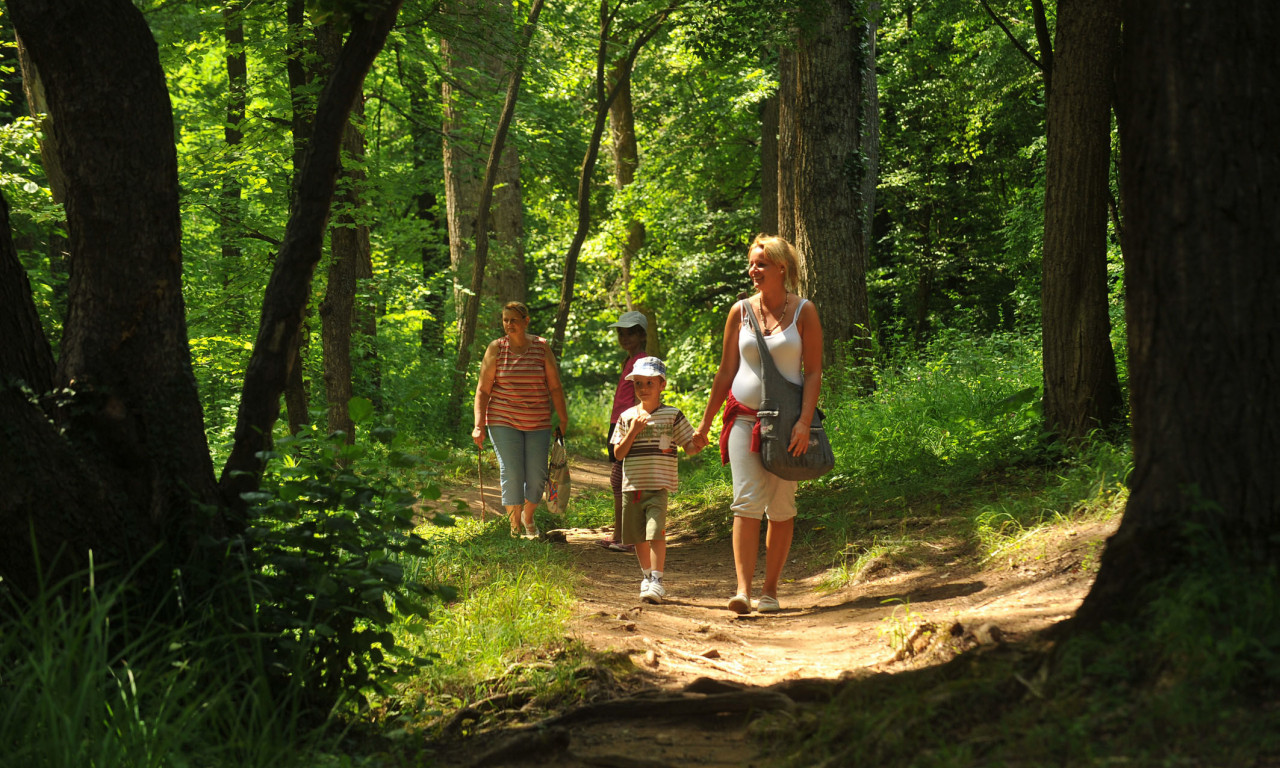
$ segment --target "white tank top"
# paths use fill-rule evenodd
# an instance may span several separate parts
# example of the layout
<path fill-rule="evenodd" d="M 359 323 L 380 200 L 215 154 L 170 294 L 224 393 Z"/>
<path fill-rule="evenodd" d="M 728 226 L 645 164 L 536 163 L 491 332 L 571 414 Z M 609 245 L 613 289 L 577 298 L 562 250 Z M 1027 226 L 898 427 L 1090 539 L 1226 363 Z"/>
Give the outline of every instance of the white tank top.
<path fill-rule="evenodd" d="M 755 333 L 744 313 L 753 311 L 747 300 L 741 308 L 743 313 L 738 342 L 740 357 L 740 363 L 731 386 L 732 395 L 743 405 L 752 409 L 758 409 L 762 400 L 762 379 L 760 355 Z M 800 299 L 790 323 L 783 330 L 764 337 L 765 342 L 781 374 L 790 381 L 797 384 L 804 383 L 801 371 L 802 357 L 802 340 L 797 325 L 799 314 L 807 299 Z"/>

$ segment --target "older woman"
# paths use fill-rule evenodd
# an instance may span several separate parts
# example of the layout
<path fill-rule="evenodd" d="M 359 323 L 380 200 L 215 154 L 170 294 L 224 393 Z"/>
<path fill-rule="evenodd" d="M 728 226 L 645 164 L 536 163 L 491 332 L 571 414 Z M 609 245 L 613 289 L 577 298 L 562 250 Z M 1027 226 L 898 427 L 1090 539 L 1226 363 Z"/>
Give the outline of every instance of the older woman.
<path fill-rule="evenodd" d="M 502 309 L 502 321 L 505 335 L 489 344 L 484 355 L 474 402 L 474 426 L 471 438 L 482 448 L 486 429 L 495 449 L 500 469 L 502 502 L 509 515 L 512 534 L 535 538 L 540 535 L 533 517 L 545 486 L 551 431 L 551 406 L 555 407 L 561 431 L 567 433 L 568 413 L 555 358 L 546 340 L 527 333 L 529 310 L 522 302 L 509 302 Z"/>
<path fill-rule="evenodd" d="M 821 387 L 823 337 L 815 305 L 798 295 L 798 256 L 795 247 L 781 237 L 758 235 L 749 247 L 747 270 L 756 293 L 732 306 L 725 327 L 721 360 L 708 403 L 695 437 L 705 445 L 715 417 L 724 403 L 723 426 L 720 438 L 722 460 L 730 464 L 733 489 L 733 545 L 738 589 L 727 605 L 738 614 L 750 613 L 761 521 L 767 516 L 765 577 L 755 609 L 763 613 L 781 610 L 776 592 L 793 537 L 796 482 L 785 480 L 767 471 L 760 460 L 756 413 L 762 399 L 761 361 L 756 338 L 745 313 L 754 313 L 773 359 L 785 378 L 804 387 L 801 415 L 792 430 L 788 450 L 798 457 L 808 449 L 810 427 Z"/>

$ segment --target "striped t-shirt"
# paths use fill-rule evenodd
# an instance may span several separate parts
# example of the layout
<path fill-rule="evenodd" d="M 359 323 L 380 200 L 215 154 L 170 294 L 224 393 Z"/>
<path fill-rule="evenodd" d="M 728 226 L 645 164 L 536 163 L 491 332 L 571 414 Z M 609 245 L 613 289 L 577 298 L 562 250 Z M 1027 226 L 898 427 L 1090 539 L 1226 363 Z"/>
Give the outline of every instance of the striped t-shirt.
<path fill-rule="evenodd" d="M 546 340 L 536 336 L 528 336 L 528 344 L 520 354 L 512 354 L 508 337 L 500 337 L 494 378 L 486 415 L 486 423 L 495 426 L 504 426 L 526 431 L 549 429 L 551 425 L 550 390 L 546 375 L 548 347 Z"/>
<path fill-rule="evenodd" d="M 688 444 L 694 436 L 694 430 L 682 412 L 673 406 L 663 405 L 652 412 L 650 422 L 636 438 L 622 463 L 624 491 L 663 490 L 676 491 L 678 487 L 677 448 Z M 615 445 L 620 444 L 633 426 L 639 406 L 634 406 L 621 413 L 612 440 Z"/>

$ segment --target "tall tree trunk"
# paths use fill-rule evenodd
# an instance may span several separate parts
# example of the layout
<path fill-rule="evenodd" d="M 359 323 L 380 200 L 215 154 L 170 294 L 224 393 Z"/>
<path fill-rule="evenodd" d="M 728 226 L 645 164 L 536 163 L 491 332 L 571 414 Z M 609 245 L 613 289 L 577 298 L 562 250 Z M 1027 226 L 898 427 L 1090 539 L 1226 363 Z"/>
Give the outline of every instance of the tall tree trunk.
<path fill-rule="evenodd" d="M 340 146 L 351 107 L 361 92 L 364 78 L 393 24 L 403 0 L 387 0 L 369 7 L 366 14 L 352 15 L 351 28 L 338 60 L 319 97 L 305 157 L 299 170 L 284 239 L 265 293 L 258 337 L 246 373 L 232 451 L 223 469 L 220 484 L 225 504 L 236 510 L 243 510 L 242 494 L 257 488 L 264 466 L 261 454 L 270 446 L 272 430 L 279 414 L 280 401 L 296 351 L 298 335 L 305 314 L 314 269 L 322 254 L 324 235 L 340 161 Z"/>
<path fill-rule="evenodd" d="M 788 46 L 780 50 L 778 63 L 779 73 L 779 85 L 777 97 L 778 122 L 776 199 L 777 203 L 776 220 L 777 234 L 794 244 L 797 237 L 797 226 L 795 188 L 795 161 L 796 129 L 798 117 L 795 96 L 797 88 L 797 56 L 794 47 Z"/>
<path fill-rule="evenodd" d="M 1122 418 L 1122 401 L 1110 333 L 1107 272 L 1107 209 L 1109 197 L 1110 116 L 1120 32 L 1119 9 L 1114 0 L 1065 0 L 1059 4 L 1051 91 L 1048 95 L 1045 215 L 1042 267 L 1042 333 L 1044 380 L 1044 418 L 1049 431 L 1065 439 L 1081 439 L 1097 428 L 1110 428 Z"/>
<path fill-rule="evenodd" d="M 302 166 L 314 116 L 314 102 L 307 89 L 314 75 L 304 62 L 309 54 L 317 54 L 314 36 L 308 33 L 305 11 L 305 0 L 285 0 L 287 25 L 289 29 L 286 50 L 286 66 L 291 104 L 291 128 L 293 176 L 291 186 L 295 194 L 299 171 Z M 309 330 L 305 322 L 299 327 L 297 342 L 292 345 L 293 351 L 288 367 L 284 396 L 288 428 L 291 434 L 297 434 L 310 420 L 309 395 L 303 369 L 310 338 Z M 311 41 L 309 47 L 305 42 L 299 47 L 299 41 Z"/>
<path fill-rule="evenodd" d="M 867 39 L 874 39 L 875 9 L 867 8 L 865 18 L 854 18 L 852 3 L 847 0 L 829 0 L 819 27 L 809 34 L 802 34 L 796 44 L 793 88 L 781 95 L 780 120 L 793 123 L 792 132 L 783 134 L 792 141 L 779 147 L 792 165 L 791 191 L 794 196 L 794 242 L 802 257 L 801 280 L 803 292 L 815 303 L 823 324 L 826 360 L 831 364 L 847 363 L 864 371 L 870 356 L 870 316 L 866 290 L 867 246 L 873 200 L 867 200 L 867 174 L 873 171 L 865 142 L 866 105 L 872 102 L 866 88 L 874 61 L 863 57 Z M 870 387 L 869 374 L 863 374 L 860 385 Z"/>
<path fill-rule="evenodd" d="M 763 234 L 779 235 L 779 96 L 775 94 L 760 102 L 761 136 L 761 221 L 760 230 Z"/>
<path fill-rule="evenodd" d="M 325 293 L 320 310 L 328 432 L 344 432 L 347 444 L 355 443 L 355 426 L 350 416 L 348 405 L 354 394 L 354 376 L 353 339 L 358 335 L 372 336 L 366 328 L 357 328 L 357 300 L 359 280 L 372 278 L 371 249 L 369 227 L 356 215 L 363 202 L 363 187 L 366 177 L 363 167 L 364 139 L 358 124 L 363 118 L 363 96 L 358 96 L 343 132 L 341 168 L 334 203 L 336 212 L 330 231 L 330 260 Z M 336 62 L 341 41 L 340 34 L 330 23 L 318 28 L 316 32 L 324 59 L 331 65 Z M 365 345 L 372 345 L 374 338 L 366 338 Z M 366 308 L 360 315 L 370 315 Z"/>
<path fill-rule="evenodd" d="M 489 249 L 489 221 L 494 192 L 494 186 L 500 173 L 506 138 L 514 113 L 527 55 L 544 0 L 534 0 L 524 27 L 506 92 L 505 99 L 489 151 L 477 206 L 475 251 L 473 257 L 470 288 L 466 295 L 460 319 L 459 343 L 450 398 L 446 406 L 447 423 L 461 425 L 463 417 L 461 407 L 463 395 L 467 390 L 466 383 L 472 348 L 475 339 L 479 308 Z"/>
<path fill-rule="evenodd" d="M 1227 15 L 1210 6 L 1170 6 L 1149 0 L 1129 0 L 1123 4 L 1124 41 L 1119 78 L 1122 200 L 1125 214 L 1125 255 L 1134 464 L 1127 509 L 1101 560 L 1100 571 L 1072 626 L 1081 630 L 1106 622 L 1141 622 L 1153 587 L 1193 566 L 1202 570 L 1220 557 L 1272 582 L 1270 586 L 1236 581 L 1221 586 L 1223 595 L 1242 588 L 1275 589 L 1275 563 L 1280 562 L 1280 400 L 1274 395 L 1280 384 L 1280 270 L 1280 157 L 1273 134 L 1280 121 L 1280 101 L 1258 97 L 1272 87 L 1280 62 L 1274 31 L 1280 26 L 1280 7 L 1268 0 L 1244 0 Z"/>
<path fill-rule="evenodd" d="M 428 314 L 421 323 L 420 340 L 423 351 L 436 358 L 444 352 L 444 331 L 446 311 L 445 293 L 438 288 L 438 276 L 446 273 L 450 267 L 447 228 L 447 221 L 443 232 L 437 217 L 438 196 L 434 187 L 423 184 L 420 192 L 414 197 L 414 214 L 419 221 L 422 233 L 420 256 L 424 284 L 430 286 L 424 300 L 424 308 Z M 423 180 L 427 175 L 428 157 L 443 157 L 442 129 L 438 119 L 433 117 L 434 110 L 428 101 L 426 88 L 415 87 L 409 89 L 410 118 L 409 129 L 412 137 L 414 177 Z M 442 235 L 438 240 L 432 235 L 442 231 Z"/>
<path fill-rule="evenodd" d="M 482 188 L 487 169 L 486 158 L 493 137 L 497 105 L 493 104 L 519 53 L 510 35 L 512 0 L 456 0 L 454 13 L 484 19 L 483 34 L 477 29 L 472 37 L 457 36 L 440 41 L 447 74 L 441 86 L 444 106 L 444 137 L 443 150 L 450 260 L 457 280 L 454 300 L 461 318 L 473 267 L 478 230 L 477 208 L 481 195 L 489 195 L 497 205 L 484 213 L 493 236 L 487 231 L 485 235 L 490 241 L 481 299 L 488 299 L 500 306 L 509 301 L 523 301 L 526 295 L 524 260 L 523 218 L 518 153 L 504 141 L 497 165 L 496 191 L 484 192 Z M 485 332 L 501 332 L 496 313 L 486 313 Z M 492 53 L 495 46 L 503 53 Z"/>
<path fill-rule="evenodd" d="M 90 0 L 57 3 L 11 0 L 7 5 L 16 29 L 40 75 L 51 119 L 58 129 L 57 164 L 65 174 L 70 257 L 68 307 L 54 385 L 66 389 L 58 410 L 47 415 L 6 388 L 0 421 L 12 428 L 0 431 L 6 489 L 0 508 L 0 525 L 13 533 L 0 556 L 5 578 L 28 587 L 35 572 L 27 531 L 34 533 L 40 559 L 48 565 L 61 550 L 56 574 L 83 568 L 92 549 L 96 561 L 126 567 L 141 562 L 152 548 L 167 542 L 178 545 L 147 561 L 157 575 L 174 566 L 194 537 L 199 505 L 214 502 L 217 496 L 188 347 L 183 303 L 177 168 L 172 111 L 154 40 L 141 14 L 128 0 Z"/>

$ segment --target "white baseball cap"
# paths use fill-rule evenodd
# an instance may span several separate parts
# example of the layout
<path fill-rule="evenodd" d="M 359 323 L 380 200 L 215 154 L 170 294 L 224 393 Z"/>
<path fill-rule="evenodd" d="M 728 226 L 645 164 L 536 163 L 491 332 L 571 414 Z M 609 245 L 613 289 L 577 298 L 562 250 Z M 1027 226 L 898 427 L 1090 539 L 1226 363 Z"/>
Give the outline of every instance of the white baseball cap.
<path fill-rule="evenodd" d="M 634 380 L 635 377 L 640 376 L 660 377 L 665 381 L 667 377 L 666 374 L 666 367 L 662 360 L 653 356 L 639 358 L 635 363 L 633 369 L 626 377 L 627 380 Z"/>
<path fill-rule="evenodd" d="M 638 311 L 628 311 L 621 314 L 617 321 L 608 326 L 612 328 L 628 328 L 638 326 L 647 332 L 647 319 L 644 314 Z"/>

